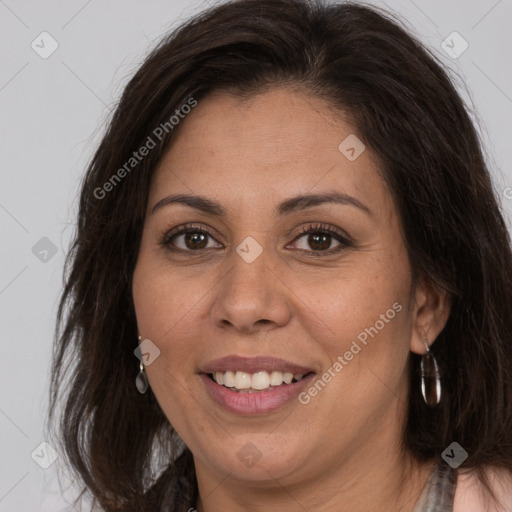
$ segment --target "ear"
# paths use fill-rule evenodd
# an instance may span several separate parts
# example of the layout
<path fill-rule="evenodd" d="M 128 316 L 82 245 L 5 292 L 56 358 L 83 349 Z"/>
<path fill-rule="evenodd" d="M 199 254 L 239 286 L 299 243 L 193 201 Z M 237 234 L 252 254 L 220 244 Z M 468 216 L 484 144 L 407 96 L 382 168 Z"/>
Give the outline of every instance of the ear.
<path fill-rule="evenodd" d="M 430 347 L 446 324 L 451 310 L 451 298 L 449 292 L 440 288 L 432 282 L 422 279 L 418 284 L 414 293 L 414 297 L 412 321 L 412 329 L 410 345 L 411 351 L 420 354 L 426 353 L 425 340 Z"/>

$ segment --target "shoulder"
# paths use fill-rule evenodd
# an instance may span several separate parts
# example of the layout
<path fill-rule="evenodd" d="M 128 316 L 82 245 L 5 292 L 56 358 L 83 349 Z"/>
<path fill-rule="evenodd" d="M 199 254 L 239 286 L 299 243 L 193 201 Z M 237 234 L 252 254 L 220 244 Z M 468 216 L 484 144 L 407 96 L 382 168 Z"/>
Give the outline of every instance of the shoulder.
<path fill-rule="evenodd" d="M 487 495 L 486 491 L 482 484 L 474 472 L 468 473 L 458 471 L 457 478 L 454 501 L 453 512 L 507 512 L 512 511 L 512 472 L 505 469 L 490 466 L 484 471 L 488 477 L 490 485 L 501 504 L 505 508 L 501 508 L 490 499 L 490 496 L 486 502 Z"/>

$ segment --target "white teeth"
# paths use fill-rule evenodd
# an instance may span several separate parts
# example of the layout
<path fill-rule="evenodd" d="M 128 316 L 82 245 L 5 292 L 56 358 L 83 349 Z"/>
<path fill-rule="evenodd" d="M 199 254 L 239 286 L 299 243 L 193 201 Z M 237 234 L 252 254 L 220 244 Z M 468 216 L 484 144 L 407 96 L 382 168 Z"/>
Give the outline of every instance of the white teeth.
<path fill-rule="evenodd" d="M 273 386 L 278 386 L 282 384 L 283 382 L 283 373 L 284 372 L 274 371 L 270 374 L 270 384 Z"/>
<path fill-rule="evenodd" d="M 283 374 L 283 380 L 286 384 L 290 384 L 292 382 L 293 378 L 293 374 L 289 372 L 287 372 Z"/>
<path fill-rule="evenodd" d="M 253 373 L 251 387 L 254 389 L 258 390 L 262 390 L 268 388 L 270 385 L 270 378 L 267 372 L 265 371 L 261 371 L 254 374 Z"/>
<path fill-rule="evenodd" d="M 282 385 L 283 383 L 288 384 L 292 383 L 294 378 L 297 382 L 303 378 L 304 374 L 295 374 L 288 372 L 272 371 L 270 374 L 265 371 L 259 371 L 253 374 L 242 371 L 228 371 L 224 372 L 215 372 L 213 375 L 214 380 L 219 384 L 229 388 L 234 388 L 238 390 L 249 390 L 250 393 L 253 390 L 264 390 Z"/>
<path fill-rule="evenodd" d="M 217 381 L 217 383 L 222 384 L 227 387 L 235 387 L 235 376 L 234 372 L 230 371 L 228 371 L 224 373 L 223 377 L 223 381 L 222 383 Z M 222 372 L 218 372 L 217 371 L 216 375 L 219 375 L 217 374 Z"/>
<path fill-rule="evenodd" d="M 252 382 L 251 375 L 245 372 L 239 371 L 237 371 L 235 375 L 234 382 L 235 380 L 235 388 L 238 389 L 243 389 L 250 388 Z"/>

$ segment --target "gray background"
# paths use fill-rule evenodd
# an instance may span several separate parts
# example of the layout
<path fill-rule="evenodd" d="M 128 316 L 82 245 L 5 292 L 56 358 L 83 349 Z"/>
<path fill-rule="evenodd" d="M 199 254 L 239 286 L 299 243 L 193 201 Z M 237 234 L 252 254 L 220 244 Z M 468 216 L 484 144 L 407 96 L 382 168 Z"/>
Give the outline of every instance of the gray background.
<path fill-rule="evenodd" d="M 74 227 L 79 183 L 86 165 L 102 133 L 110 108 L 150 47 L 168 30 L 212 2 L 125 0 L 121 1 L 77 0 L 66 1 L 0 0 L 0 107 L 1 111 L 0 156 L 1 160 L 0 215 L 2 246 L 0 265 L 1 365 L 0 438 L 1 447 L 0 492 L 0 511 L 66 510 L 66 502 L 59 489 L 57 470 L 60 459 L 45 470 L 32 459 L 48 459 L 49 453 L 43 446 L 49 369 L 57 299 L 62 285 L 63 262 Z M 464 98 L 477 114 L 479 126 L 487 151 L 489 165 L 510 226 L 512 207 L 511 139 L 512 89 L 510 64 L 512 0 L 391 0 L 387 2 L 371 2 L 394 10 L 406 20 L 407 24 L 456 74 Z M 449 57 L 441 47 L 441 42 L 456 30 L 470 45 L 458 58 Z M 38 36 L 46 30 L 58 43 L 57 51 L 44 60 L 31 46 L 33 41 L 48 50 L 51 42 Z M 67 498 L 75 496 L 71 488 Z"/>

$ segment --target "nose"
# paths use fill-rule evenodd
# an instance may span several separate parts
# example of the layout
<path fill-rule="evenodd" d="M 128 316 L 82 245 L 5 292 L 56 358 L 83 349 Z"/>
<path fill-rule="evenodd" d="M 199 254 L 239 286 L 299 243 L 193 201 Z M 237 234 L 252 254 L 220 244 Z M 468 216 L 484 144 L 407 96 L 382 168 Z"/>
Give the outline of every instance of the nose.
<path fill-rule="evenodd" d="M 243 243 L 238 246 L 238 252 L 234 250 L 228 257 L 231 266 L 216 289 L 211 310 L 211 317 L 214 324 L 222 328 L 230 327 L 244 334 L 285 326 L 291 317 L 291 302 L 289 298 L 290 291 L 279 274 L 275 260 L 268 250 L 263 249 L 254 260 L 256 246 L 249 241 L 248 245 Z M 250 257 L 246 256 L 253 251 Z"/>

